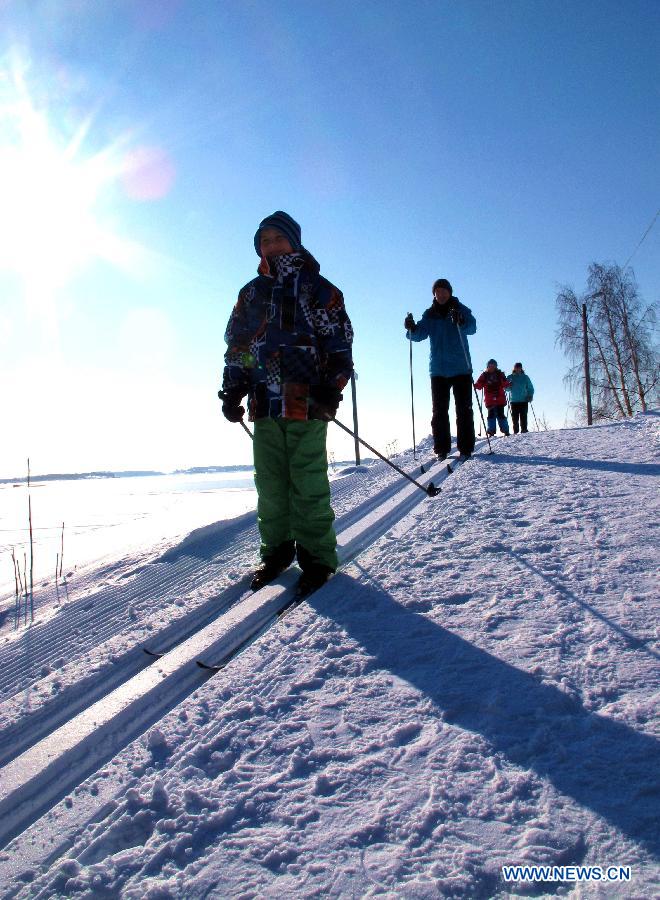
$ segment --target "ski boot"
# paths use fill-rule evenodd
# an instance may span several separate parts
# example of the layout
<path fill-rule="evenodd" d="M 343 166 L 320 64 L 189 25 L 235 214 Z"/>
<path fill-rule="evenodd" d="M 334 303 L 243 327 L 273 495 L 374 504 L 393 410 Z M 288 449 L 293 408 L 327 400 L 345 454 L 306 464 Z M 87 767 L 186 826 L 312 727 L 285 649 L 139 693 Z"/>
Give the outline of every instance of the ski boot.
<path fill-rule="evenodd" d="M 250 585 L 251 591 L 257 591 L 278 577 L 293 561 L 295 554 L 295 546 L 293 541 L 287 541 L 280 545 L 264 559 L 261 567 L 254 572 Z"/>
<path fill-rule="evenodd" d="M 299 598 L 304 598 L 324 585 L 334 573 L 329 567 L 319 564 L 312 564 L 304 570 L 296 586 L 296 596 Z"/>

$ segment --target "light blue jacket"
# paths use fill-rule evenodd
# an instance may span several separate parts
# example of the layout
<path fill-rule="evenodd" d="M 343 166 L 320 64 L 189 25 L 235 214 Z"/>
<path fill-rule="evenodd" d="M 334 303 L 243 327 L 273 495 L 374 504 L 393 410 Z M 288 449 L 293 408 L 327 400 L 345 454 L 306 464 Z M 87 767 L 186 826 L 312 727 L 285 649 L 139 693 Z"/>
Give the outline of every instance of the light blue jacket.
<path fill-rule="evenodd" d="M 460 329 L 451 321 L 444 308 L 435 303 L 423 313 L 421 320 L 416 323 L 416 331 L 406 333 L 411 341 L 418 342 L 423 341 L 428 337 L 430 341 L 430 358 L 429 369 L 431 376 L 450 377 L 473 372 L 467 337 L 476 333 L 476 320 L 469 308 L 459 302 L 459 309 L 464 319 Z"/>
<path fill-rule="evenodd" d="M 533 385 L 529 377 L 523 372 L 518 373 L 514 371 L 508 377 L 511 382 L 511 387 L 508 389 L 510 393 L 510 400 L 512 403 L 530 401 L 533 399 L 534 391 Z"/>

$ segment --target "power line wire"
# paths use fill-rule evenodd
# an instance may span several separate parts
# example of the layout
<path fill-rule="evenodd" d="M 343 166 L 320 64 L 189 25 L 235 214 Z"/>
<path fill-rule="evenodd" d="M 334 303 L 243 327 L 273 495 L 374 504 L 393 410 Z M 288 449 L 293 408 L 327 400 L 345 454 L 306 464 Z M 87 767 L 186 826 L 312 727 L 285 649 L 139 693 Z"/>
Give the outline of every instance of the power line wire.
<path fill-rule="evenodd" d="M 659 208 L 652 221 L 644 233 L 642 237 L 623 267 L 624 270 L 628 265 L 635 254 L 653 227 L 656 221 L 660 215 L 660 210 Z"/>

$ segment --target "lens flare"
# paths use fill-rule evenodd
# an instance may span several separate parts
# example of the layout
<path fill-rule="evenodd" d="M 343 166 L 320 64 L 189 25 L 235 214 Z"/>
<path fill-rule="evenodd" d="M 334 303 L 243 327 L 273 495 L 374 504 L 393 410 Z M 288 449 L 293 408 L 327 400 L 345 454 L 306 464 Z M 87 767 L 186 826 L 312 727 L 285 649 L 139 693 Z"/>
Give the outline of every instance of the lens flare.
<path fill-rule="evenodd" d="M 54 329 L 57 321 L 57 295 L 77 273 L 96 260 L 103 260 L 123 270 L 139 272 L 151 254 L 137 242 L 117 233 L 117 214 L 111 207 L 121 185 L 130 199 L 157 200 L 168 192 L 174 179 L 174 167 L 164 151 L 132 149 L 126 135 L 94 152 L 86 152 L 95 119 L 90 115 L 71 129 L 72 110 L 64 110 L 61 98 L 50 106 L 43 98 L 44 89 L 30 91 L 31 66 L 16 50 L 0 61 L 0 271 L 18 276 L 28 312 Z"/>

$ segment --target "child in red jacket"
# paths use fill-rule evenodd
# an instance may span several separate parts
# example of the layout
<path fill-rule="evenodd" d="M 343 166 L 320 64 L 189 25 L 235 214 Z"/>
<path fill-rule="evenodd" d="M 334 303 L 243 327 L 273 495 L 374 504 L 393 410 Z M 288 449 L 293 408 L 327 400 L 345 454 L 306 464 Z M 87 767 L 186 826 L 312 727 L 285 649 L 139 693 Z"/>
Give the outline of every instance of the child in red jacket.
<path fill-rule="evenodd" d="M 505 388 L 511 387 L 511 383 L 504 373 L 498 369 L 496 360 L 489 359 L 486 370 L 482 372 L 475 384 L 476 389 L 484 389 L 484 402 L 488 410 L 487 427 L 487 436 L 494 436 L 496 432 L 496 420 L 501 432 L 506 436 L 509 436 L 509 424 L 505 412 L 506 399 Z"/>

